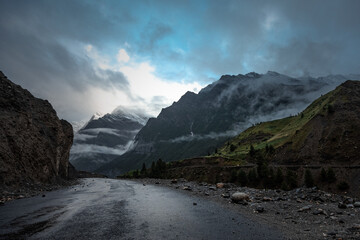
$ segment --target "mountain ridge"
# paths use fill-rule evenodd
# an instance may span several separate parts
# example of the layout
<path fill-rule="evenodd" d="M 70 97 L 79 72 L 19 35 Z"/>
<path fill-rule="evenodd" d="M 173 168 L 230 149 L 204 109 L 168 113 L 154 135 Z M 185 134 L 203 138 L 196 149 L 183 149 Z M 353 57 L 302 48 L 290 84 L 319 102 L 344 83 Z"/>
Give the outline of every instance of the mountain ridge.
<path fill-rule="evenodd" d="M 103 174 L 116 175 L 123 173 L 132 169 L 141 168 L 142 163 L 150 164 L 160 158 L 167 162 L 186 158 L 206 155 L 211 153 L 228 139 L 234 136 L 253 124 L 296 114 L 301 111 L 318 96 L 327 92 L 336 86 L 333 82 L 340 83 L 346 80 L 346 77 L 332 79 L 327 83 L 327 77 L 298 79 L 271 71 L 266 74 L 251 73 L 243 75 L 223 75 L 220 79 L 205 87 L 197 94 L 188 92 L 170 106 L 161 110 L 157 118 L 151 118 L 135 137 L 135 143 L 133 149 L 120 156 L 96 171 Z"/>
<path fill-rule="evenodd" d="M 77 170 L 92 171 L 122 154 L 132 147 L 134 138 L 137 133 L 146 123 L 148 116 L 139 112 L 127 110 L 121 107 L 118 107 L 110 113 L 102 115 L 103 114 L 95 114 L 90 119 L 75 135 L 74 144 L 71 150 L 70 160 Z"/>

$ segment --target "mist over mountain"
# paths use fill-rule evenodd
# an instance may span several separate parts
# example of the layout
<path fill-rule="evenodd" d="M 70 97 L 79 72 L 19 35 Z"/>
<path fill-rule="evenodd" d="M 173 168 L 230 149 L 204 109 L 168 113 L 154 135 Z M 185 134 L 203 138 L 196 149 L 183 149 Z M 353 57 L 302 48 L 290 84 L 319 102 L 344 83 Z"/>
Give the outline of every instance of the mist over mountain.
<path fill-rule="evenodd" d="M 127 151 L 132 145 L 135 136 L 144 125 L 149 117 L 137 110 L 130 110 L 120 107 L 118 107 L 111 113 L 103 115 L 99 113 L 94 114 L 88 122 L 75 134 L 74 141 L 70 154 L 70 161 L 78 170 L 93 171 L 111 160 Z"/>
<path fill-rule="evenodd" d="M 345 80 L 358 78 L 358 75 L 345 76 L 339 75 L 332 75 L 316 78 L 310 77 L 294 78 L 270 71 L 265 74 L 260 74 L 252 72 L 245 75 L 224 75 L 217 81 L 207 86 L 197 94 L 189 92 L 183 95 L 179 101 L 162 110 L 157 118 L 150 118 L 146 125 L 142 128 L 136 136 L 133 148 L 121 156 L 116 158 L 96 171 L 111 175 L 116 175 L 132 169 L 140 168 L 143 162 L 149 165 L 160 157 L 165 161 L 171 161 L 209 154 L 231 137 L 235 136 L 248 127 L 259 122 L 267 121 L 294 115 L 300 112 L 315 99 L 321 95 L 333 89 Z"/>

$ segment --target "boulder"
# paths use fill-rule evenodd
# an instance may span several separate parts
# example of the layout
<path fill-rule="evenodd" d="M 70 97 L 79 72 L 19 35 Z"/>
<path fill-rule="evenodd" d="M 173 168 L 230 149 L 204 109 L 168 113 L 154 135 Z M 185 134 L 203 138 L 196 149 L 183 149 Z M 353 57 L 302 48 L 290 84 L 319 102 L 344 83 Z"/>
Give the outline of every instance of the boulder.
<path fill-rule="evenodd" d="M 231 199 L 234 203 L 238 203 L 248 201 L 250 200 L 249 195 L 243 192 L 234 192 L 236 193 L 232 194 Z"/>

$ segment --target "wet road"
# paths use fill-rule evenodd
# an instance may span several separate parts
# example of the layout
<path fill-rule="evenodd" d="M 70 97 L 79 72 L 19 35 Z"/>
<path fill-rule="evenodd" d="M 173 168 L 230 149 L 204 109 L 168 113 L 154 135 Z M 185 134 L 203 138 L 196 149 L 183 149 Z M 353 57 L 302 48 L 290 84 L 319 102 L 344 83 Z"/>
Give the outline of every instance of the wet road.
<path fill-rule="evenodd" d="M 46 193 L 46 197 L 39 196 L 10 202 L 0 207 L 0 239 L 110 239 L 282 239 L 281 234 L 267 227 L 251 221 L 245 217 L 222 207 L 218 204 L 205 199 L 196 197 L 163 187 L 148 185 L 144 186 L 136 182 L 120 180 L 100 179 L 82 179 L 83 183 L 72 188 Z M 194 201 L 198 205 L 193 205 Z"/>

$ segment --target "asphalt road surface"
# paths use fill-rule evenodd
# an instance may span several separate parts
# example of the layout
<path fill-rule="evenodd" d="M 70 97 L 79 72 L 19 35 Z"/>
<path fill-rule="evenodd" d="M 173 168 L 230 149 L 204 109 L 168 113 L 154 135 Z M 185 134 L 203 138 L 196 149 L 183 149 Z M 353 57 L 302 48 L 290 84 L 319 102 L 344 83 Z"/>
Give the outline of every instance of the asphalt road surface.
<path fill-rule="evenodd" d="M 261 224 L 251 221 L 238 213 L 233 212 L 217 203 L 163 187 L 150 185 L 143 186 L 141 183 L 122 180 L 100 179 L 83 179 L 82 184 L 66 189 L 46 193 L 45 197 L 40 196 L 12 201 L 0 207 L 0 239 L 107 239 L 233 239 L 283 239 L 281 233 Z"/>

